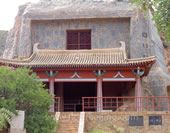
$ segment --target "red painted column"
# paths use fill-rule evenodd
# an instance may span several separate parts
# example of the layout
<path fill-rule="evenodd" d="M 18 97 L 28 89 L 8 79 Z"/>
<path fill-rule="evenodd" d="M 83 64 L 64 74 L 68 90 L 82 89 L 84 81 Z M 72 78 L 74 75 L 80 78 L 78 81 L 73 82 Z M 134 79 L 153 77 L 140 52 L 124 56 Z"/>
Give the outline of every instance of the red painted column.
<path fill-rule="evenodd" d="M 103 98 L 102 87 L 102 79 L 103 78 L 99 77 L 97 79 L 97 112 L 101 112 L 103 109 L 103 101 L 102 96 Z"/>
<path fill-rule="evenodd" d="M 141 112 L 142 110 L 142 97 L 141 99 L 142 95 L 142 90 L 140 77 L 137 77 L 136 80 L 136 84 L 135 88 L 136 96 L 137 108 L 137 112 Z"/>
<path fill-rule="evenodd" d="M 51 78 L 48 80 L 50 81 L 49 84 L 49 93 L 52 95 L 54 95 L 54 80 L 55 79 Z M 54 104 L 53 104 L 51 105 L 50 106 L 50 112 L 54 112 Z"/>

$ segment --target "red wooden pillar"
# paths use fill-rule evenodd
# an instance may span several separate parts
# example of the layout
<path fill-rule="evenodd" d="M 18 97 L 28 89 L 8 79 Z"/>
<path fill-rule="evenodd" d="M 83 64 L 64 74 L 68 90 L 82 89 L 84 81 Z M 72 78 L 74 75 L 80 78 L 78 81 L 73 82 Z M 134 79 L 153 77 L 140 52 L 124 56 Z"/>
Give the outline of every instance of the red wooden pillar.
<path fill-rule="evenodd" d="M 97 79 L 97 112 L 101 112 L 103 109 L 103 100 L 102 97 L 103 99 L 102 86 L 102 79 L 103 78 L 99 77 Z"/>
<path fill-rule="evenodd" d="M 140 67 L 139 68 L 138 66 L 136 71 L 134 70 L 132 70 L 132 72 L 136 77 L 136 86 L 135 86 L 136 100 L 137 112 L 141 112 L 143 109 L 142 104 L 143 106 L 142 101 L 142 91 L 141 82 L 141 78 L 140 77 L 144 74 L 144 70 L 141 70 Z"/>
<path fill-rule="evenodd" d="M 48 79 L 50 80 L 49 83 L 49 93 L 52 95 L 54 95 L 54 79 L 52 78 Z M 50 112 L 54 112 L 55 108 L 54 110 L 54 104 L 53 104 L 51 105 L 50 106 Z"/>
<path fill-rule="evenodd" d="M 103 101 L 102 86 L 102 78 L 106 71 L 104 70 L 98 69 L 96 72 L 96 70 L 92 72 L 97 76 L 97 112 L 101 112 L 103 109 Z"/>
<path fill-rule="evenodd" d="M 49 93 L 52 95 L 54 95 L 54 79 L 55 77 L 58 73 L 58 71 L 55 71 L 55 72 L 52 70 L 48 71 L 45 71 L 46 75 L 47 74 L 49 78 Z M 55 107 L 53 103 L 51 106 L 50 104 L 50 112 L 54 112 L 55 111 Z M 54 98 L 54 100 L 55 100 L 55 99 Z"/>
<path fill-rule="evenodd" d="M 137 97 L 141 97 L 142 96 L 142 92 L 141 81 L 140 77 L 137 77 L 136 80 L 136 95 Z"/>
<path fill-rule="evenodd" d="M 136 84 L 135 88 L 136 96 L 137 108 L 137 112 L 141 112 L 142 110 L 142 92 L 141 81 L 140 77 L 137 77 L 136 80 Z"/>

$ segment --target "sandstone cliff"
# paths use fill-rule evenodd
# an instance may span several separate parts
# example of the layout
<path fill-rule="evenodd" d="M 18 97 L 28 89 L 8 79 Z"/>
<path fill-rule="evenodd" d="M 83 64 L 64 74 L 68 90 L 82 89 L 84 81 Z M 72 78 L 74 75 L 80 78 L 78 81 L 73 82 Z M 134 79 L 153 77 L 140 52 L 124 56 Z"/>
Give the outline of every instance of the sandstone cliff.
<path fill-rule="evenodd" d="M 0 55 L 1 57 L 3 53 L 5 48 L 6 40 L 8 32 L 9 31 L 4 31 L 0 30 Z"/>
<path fill-rule="evenodd" d="M 144 90 L 144 94 L 142 95 L 148 96 L 159 95 L 163 96 L 167 96 L 167 87 L 170 82 L 170 77 L 168 73 L 168 69 L 165 63 L 165 57 L 164 48 L 161 41 L 153 22 L 151 12 L 146 20 L 142 13 L 142 12 L 135 11 L 131 4 L 126 0 L 123 2 L 117 2 L 117 0 L 104 1 L 102 0 L 57 0 L 42 0 L 38 3 L 34 4 L 28 3 L 22 6 L 20 6 L 18 14 L 16 18 L 15 24 L 13 29 L 8 33 L 7 43 L 5 47 L 5 51 L 3 55 L 4 58 L 8 58 L 10 59 L 20 57 L 28 58 L 32 54 L 31 33 L 31 24 L 33 20 L 60 20 L 71 19 L 94 18 L 123 18 L 130 17 L 130 43 L 128 47 L 128 58 L 138 58 L 150 56 L 154 55 L 157 57 L 157 61 L 153 66 L 148 76 L 143 78 L 142 83 Z"/>

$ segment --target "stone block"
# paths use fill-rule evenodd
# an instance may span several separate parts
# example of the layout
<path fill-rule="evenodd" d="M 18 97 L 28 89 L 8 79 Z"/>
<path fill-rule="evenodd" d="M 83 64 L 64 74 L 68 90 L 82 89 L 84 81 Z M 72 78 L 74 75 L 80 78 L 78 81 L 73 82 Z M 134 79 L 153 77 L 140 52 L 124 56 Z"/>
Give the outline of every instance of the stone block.
<path fill-rule="evenodd" d="M 26 130 L 24 128 L 24 122 L 25 112 L 23 111 L 18 111 L 18 115 L 13 115 L 11 119 L 12 123 L 9 130 L 9 133 L 26 133 Z"/>
<path fill-rule="evenodd" d="M 10 128 L 9 133 L 26 133 L 26 130 L 22 129 Z"/>
<path fill-rule="evenodd" d="M 18 129 L 24 129 L 24 119 L 25 115 L 24 117 L 25 113 L 24 111 L 18 111 L 18 115 L 16 116 L 17 115 L 12 116 L 12 121 L 11 128 Z"/>
<path fill-rule="evenodd" d="M 112 110 L 103 110 L 100 112 L 112 112 Z"/>

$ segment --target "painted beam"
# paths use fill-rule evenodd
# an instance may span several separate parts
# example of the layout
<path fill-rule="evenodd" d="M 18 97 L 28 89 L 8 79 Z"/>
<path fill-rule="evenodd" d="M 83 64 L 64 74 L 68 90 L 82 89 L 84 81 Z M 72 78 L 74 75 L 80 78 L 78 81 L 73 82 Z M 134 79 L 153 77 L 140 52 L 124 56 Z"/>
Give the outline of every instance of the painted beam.
<path fill-rule="evenodd" d="M 48 82 L 49 82 L 49 79 L 34 79 L 35 81 Z"/>
<path fill-rule="evenodd" d="M 79 81 L 86 82 L 93 82 L 98 81 L 94 78 L 90 79 L 86 78 L 82 78 L 80 79 L 55 79 L 55 82 L 79 82 L 77 81 L 81 82 Z"/>
<path fill-rule="evenodd" d="M 134 78 L 103 78 L 103 81 L 136 81 L 136 79 Z"/>

